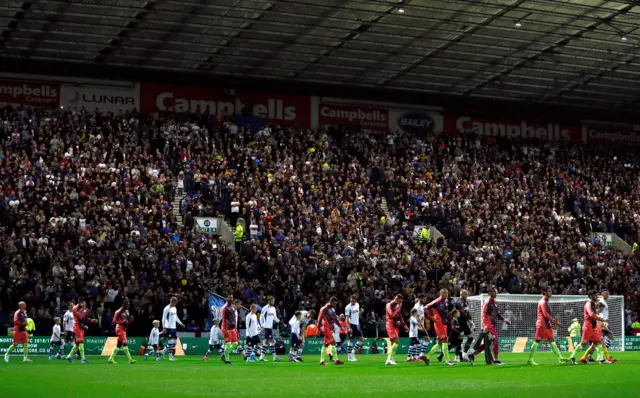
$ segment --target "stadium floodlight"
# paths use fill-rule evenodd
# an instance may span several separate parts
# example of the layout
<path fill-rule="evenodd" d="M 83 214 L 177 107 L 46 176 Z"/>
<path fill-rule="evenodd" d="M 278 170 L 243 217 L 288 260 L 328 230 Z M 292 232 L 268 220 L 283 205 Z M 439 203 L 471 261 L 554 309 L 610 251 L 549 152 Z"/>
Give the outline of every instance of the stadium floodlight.
<path fill-rule="evenodd" d="M 500 294 L 496 299 L 500 313 L 507 319 L 511 321 L 511 325 L 507 325 L 499 320 L 497 328 L 500 352 L 528 352 L 534 340 L 537 316 L 537 305 L 543 295 L 522 295 Z M 568 329 L 575 318 L 582 326 L 584 306 L 588 299 L 588 296 L 560 295 L 555 295 L 549 300 L 552 316 L 562 324 L 554 330 L 556 340 L 561 351 L 572 352 L 575 344 L 569 337 Z M 607 302 L 609 309 L 609 316 L 608 325 L 616 338 L 611 342 L 610 351 L 624 351 L 625 330 L 624 325 L 624 296 L 609 296 Z M 477 328 L 481 328 L 482 306 L 488 298 L 488 294 L 483 294 L 468 297 L 469 311 Z M 542 349 L 546 349 L 543 344 Z"/>

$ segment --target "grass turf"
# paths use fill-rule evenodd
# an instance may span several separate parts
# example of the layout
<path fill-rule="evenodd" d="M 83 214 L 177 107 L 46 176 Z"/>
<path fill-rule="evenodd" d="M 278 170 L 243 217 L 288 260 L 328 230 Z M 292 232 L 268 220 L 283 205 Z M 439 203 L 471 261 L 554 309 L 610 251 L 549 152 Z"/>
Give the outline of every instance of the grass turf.
<path fill-rule="evenodd" d="M 0 397 L 81 397 L 85 398 L 116 397 L 201 397 L 205 396 L 228 397 L 242 396 L 259 397 L 307 396 L 312 397 L 366 397 L 387 396 L 400 397 L 428 393 L 438 393 L 457 398 L 502 397 L 595 397 L 600 396 L 623 397 L 638 397 L 640 382 L 640 352 L 615 353 L 619 363 L 611 365 L 592 364 L 584 365 L 557 365 L 551 353 L 538 353 L 535 359 L 541 366 L 526 366 L 527 354 L 503 354 L 500 359 L 508 364 L 502 367 L 479 365 L 472 367 L 466 362 L 451 368 L 436 362 L 430 368 L 420 363 L 404 363 L 402 354 L 397 356 L 398 366 L 384 366 L 385 355 L 360 355 L 358 363 L 347 363 L 342 366 L 318 366 L 318 355 L 307 355 L 304 363 L 242 363 L 239 356 L 233 356 L 234 366 L 226 366 L 214 355 L 205 363 L 198 357 L 179 357 L 177 362 L 164 361 L 159 363 L 136 356 L 137 364 L 129 365 L 123 357 L 118 355 L 118 365 L 107 364 L 107 357 L 89 357 L 91 364 L 72 363 L 56 360 L 51 362 L 45 357 L 32 357 L 34 363 L 24 364 L 21 356 L 12 356 L 10 364 L 0 363 Z"/>

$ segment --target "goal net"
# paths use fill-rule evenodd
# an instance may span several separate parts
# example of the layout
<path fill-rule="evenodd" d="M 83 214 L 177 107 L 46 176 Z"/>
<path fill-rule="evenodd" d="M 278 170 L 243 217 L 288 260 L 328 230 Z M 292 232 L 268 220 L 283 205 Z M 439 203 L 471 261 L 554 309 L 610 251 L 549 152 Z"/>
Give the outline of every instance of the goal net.
<path fill-rule="evenodd" d="M 530 347 L 534 340 L 537 317 L 537 307 L 542 295 L 516 295 L 504 294 L 498 295 L 496 299 L 500 313 L 511 322 L 511 326 L 498 320 L 497 330 L 499 339 L 499 347 L 501 352 L 528 352 Z M 568 329 L 576 318 L 582 328 L 584 306 L 589 297 L 585 296 L 566 296 L 560 295 L 550 298 L 550 305 L 552 316 L 562 324 L 554 329 L 556 342 L 562 351 L 573 351 L 574 345 L 579 344 L 580 338 L 569 339 Z M 607 302 L 609 310 L 608 324 L 615 337 L 610 346 L 610 351 L 624 351 L 624 296 L 609 296 Z M 469 297 L 468 301 L 470 314 L 477 328 L 481 327 L 482 307 L 489 294 L 483 294 Z M 542 344 L 540 349 L 550 351 L 548 344 Z"/>

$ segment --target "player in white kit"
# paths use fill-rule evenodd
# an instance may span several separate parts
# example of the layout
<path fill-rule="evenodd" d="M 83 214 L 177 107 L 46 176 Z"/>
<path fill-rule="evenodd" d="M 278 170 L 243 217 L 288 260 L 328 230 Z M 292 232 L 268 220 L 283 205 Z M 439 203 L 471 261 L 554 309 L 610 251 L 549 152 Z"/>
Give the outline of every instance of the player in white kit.
<path fill-rule="evenodd" d="M 170 304 L 165 307 L 163 312 L 162 325 L 166 333 L 168 341 L 166 350 L 164 351 L 169 353 L 169 361 L 175 361 L 175 348 L 177 341 L 177 332 L 176 334 L 177 323 L 182 327 L 186 326 L 179 319 L 176 305 L 177 305 L 178 300 L 176 296 L 170 298 Z"/>
<path fill-rule="evenodd" d="M 224 361 L 224 350 L 222 346 L 224 339 L 223 333 L 219 327 L 219 322 L 217 319 L 213 319 L 212 324 L 210 331 L 209 348 L 205 355 L 203 359 L 204 361 L 208 361 L 208 357 L 215 349 L 219 353 L 221 361 Z"/>
<path fill-rule="evenodd" d="M 416 361 L 422 360 L 422 359 L 427 351 L 430 341 L 428 334 L 425 327 L 424 311 L 424 307 L 426 304 L 426 295 L 421 293 L 417 297 L 416 303 L 413 308 L 418 310 L 418 321 L 420 326 L 418 329 L 418 333 L 419 345 L 414 348 L 414 352 L 409 354 L 414 354 L 412 358 Z"/>
<path fill-rule="evenodd" d="M 345 308 L 345 313 L 349 327 L 348 357 L 348 361 L 353 362 L 357 361 L 356 352 L 359 352 L 362 346 L 363 340 L 363 335 L 359 320 L 361 313 L 360 305 L 357 301 L 357 296 L 353 295 L 350 299 L 350 303 Z M 355 348 L 354 345 L 354 340 L 355 342 Z"/>
<path fill-rule="evenodd" d="M 74 303 L 70 301 L 68 304 L 68 309 L 63 316 L 62 321 L 62 328 L 65 333 L 64 342 L 62 349 L 61 355 L 64 355 L 64 351 L 67 346 L 73 347 L 75 344 L 74 331 L 74 320 L 73 311 Z M 76 353 L 76 357 L 79 361 L 81 359 L 79 353 L 80 352 Z"/>
<path fill-rule="evenodd" d="M 295 357 L 296 362 L 304 362 L 302 358 L 302 354 L 304 346 L 304 341 L 306 334 L 306 328 L 310 323 L 312 321 L 315 314 L 314 310 L 305 311 L 300 311 L 300 318 L 299 322 L 300 324 L 300 340 L 301 340 L 298 344 L 298 349 L 296 350 Z M 291 323 L 296 321 L 296 315 L 294 315 L 289 322 L 289 326 L 291 327 Z"/>
<path fill-rule="evenodd" d="M 265 333 L 264 341 L 265 345 L 264 353 L 268 354 L 271 353 L 274 361 L 281 361 L 276 355 L 275 348 L 275 341 L 273 335 L 273 326 L 281 321 L 277 318 L 277 312 L 274 306 L 275 298 L 270 295 L 267 299 L 268 303 L 262 308 L 260 319 L 260 326 L 264 329 Z M 264 361 L 264 354 L 262 354 L 259 359 Z"/>
<path fill-rule="evenodd" d="M 289 322 L 291 337 L 291 345 L 289 355 L 289 362 L 304 362 L 301 358 L 301 346 L 303 345 L 301 323 L 302 315 L 302 311 L 296 311 L 294 315 Z"/>
<path fill-rule="evenodd" d="M 160 330 L 159 332 L 160 321 L 154 320 L 152 323 L 153 327 L 150 333 L 147 345 L 152 347 L 153 351 L 149 352 L 147 351 L 144 355 L 146 361 L 151 354 L 155 353 L 157 362 L 162 360 L 164 356 L 163 353 L 164 351 L 160 349 Z"/>
<path fill-rule="evenodd" d="M 257 316 L 257 306 L 254 302 L 250 307 L 250 311 L 245 320 L 246 330 L 246 346 L 244 356 L 246 362 L 257 362 L 256 354 L 260 355 L 262 350 L 262 343 L 260 339 L 260 328 Z"/>
<path fill-rule="evenodd" d="M 61 334 L 61 326 L 60 328 L 61 319 L 57 316 L 54 320 L 54 324 L 52 333 L 50 341 L 49 356 L 49 360 L 54 360 L 53 352 L 56 346 L 57 348 L 58 346 L 57 359 L 62 359 L 62 352 L 63 350 Z"/>
<path fill-rule="evenodd" d="M 608 310 L 609 310 L 607 301 L 609 297 L 609 293 L 608 290 L 604 290 L 601 294 L 602 297 L 599 298 L 598 303 L 601 303 L 604 307 L 604 308 L 600 316 L 605 319 L 609 319 L 609 315 Z M 608 335 L 605 331 L 605 329 L 608 329 L 608 321 L 603 324 L 603 331 L 602 333 L 603 341 L 608 351 L 611 345 L 611 341 Z M 602 350 L 598 350 L 597 361 L 603 361 L 604 359 L 602 352 Z M 591 360 L 591 356 L 588 358 Z"/>

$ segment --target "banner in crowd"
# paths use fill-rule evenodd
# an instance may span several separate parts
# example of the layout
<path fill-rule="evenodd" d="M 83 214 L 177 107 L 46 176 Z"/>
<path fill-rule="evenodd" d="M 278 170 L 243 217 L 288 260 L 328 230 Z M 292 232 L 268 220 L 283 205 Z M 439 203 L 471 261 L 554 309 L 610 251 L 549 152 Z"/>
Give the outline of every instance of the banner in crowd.
<path fill-rule="evenodd" d="M 374 103 L 362 105 L 358 105 L 356 101 L 338 99 L 334 100 L 329 99 L 319 103 L 318 108 L 318 126 L 359 126 L 365 131 L 369 131 L 374 133 L 407 132 L 420 134 L 437 133 L 442 132 L 443 126 L 442 114 L 436 111 L 419 108 L 411 109 L 404 105 L 387 105 L 381 106 Z"/>
<path fill-rule="evenodd" d="M 43 106 L 52 103 L 58 106 L 60 99 L 60 85 L 47 83 L 21 81 L 17 80 L 0 80 L 0 103 L 5 103 L 21 105 L 38 106 Z"/>
<path fill-rule="evenodd" d="M 213 114 L 220 118 L 225 116 L 241 114 L 246 107 L 250 108 L 252 114 L 261 118 L 265 123 L 278 124 L 290 124 L 294 123 L 306 127 L 310 126 L 311 100 L 310 96 L 301 96 L 275 93 L 245 92 L 232 94 L 221 89 L 148 83 L 141 83 L 141 113 L 162 112 L 195 113 Z"/>
<path fill-rule="evenodd" d="M 502 137 L 510 139 L 532 139 L 555 142 L 569 141 L 577 143 L 580 139 L 579 123 L 568 123 L 522 120 L 506 120 L 492 119 L 462 115 L 448 115 L 444 117 L 445 132 L 450 133 L 473 133 L 480 136 L 491 136 Z"/>
<path fill-rule="evenodd" d="M 60 101 L 60 105 L 73 108 L 79 108 L 83 107 L 88 111 L 93 111 L 97 108 L 100 112 L 111 112 L 115 113 L 135 110 L 140 110 L 140 85 L 136 83 L 129 87 L 108 86 L 76 84 L 77 85 L 65 84 L 61 85 Z"/>
<path fill-rule="evenodd" d="M 227 300 L 223 297 L 214 293 L 209 293 L 209 313 L 212 315 L 213 319 L 221 319 L 221 310 Z"/>
<path fill-rule="evenodd" d="M 581 137 L 583 143 L 595 146 L 597 145 L 614 146 L 636 146 L 640 145 L 640 130 L 635 129 L 634 126 L 625 124 L 614 124 L 583 120 L 582 122 Z"/>

